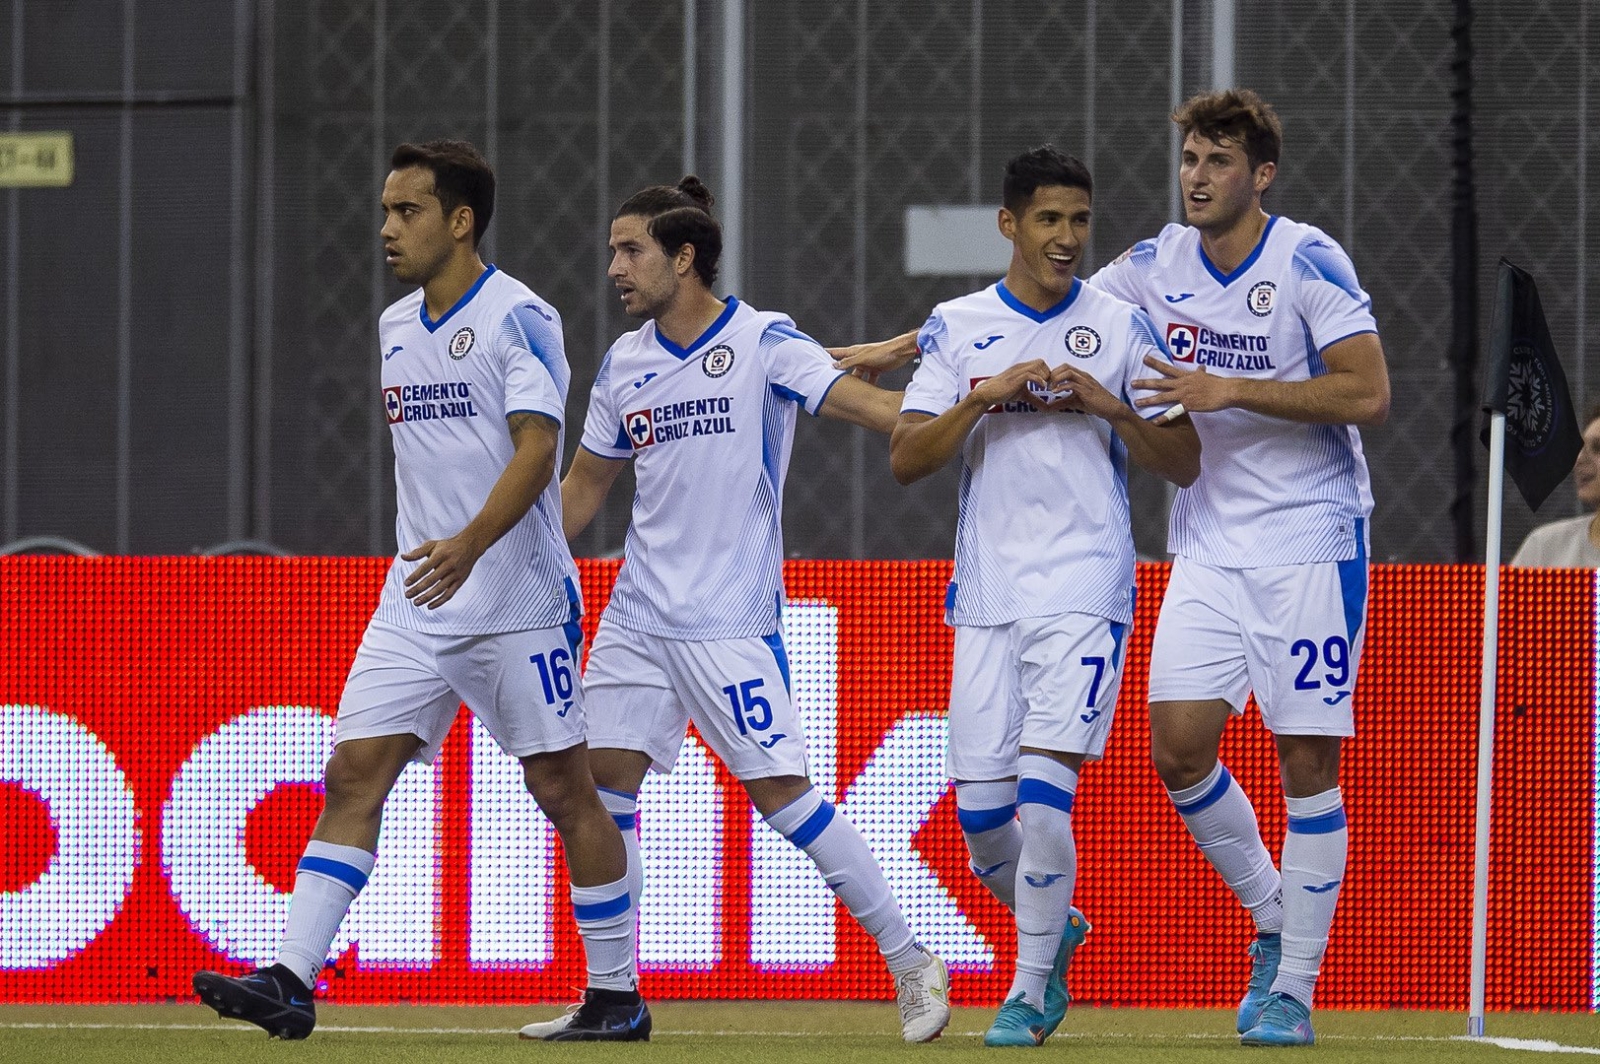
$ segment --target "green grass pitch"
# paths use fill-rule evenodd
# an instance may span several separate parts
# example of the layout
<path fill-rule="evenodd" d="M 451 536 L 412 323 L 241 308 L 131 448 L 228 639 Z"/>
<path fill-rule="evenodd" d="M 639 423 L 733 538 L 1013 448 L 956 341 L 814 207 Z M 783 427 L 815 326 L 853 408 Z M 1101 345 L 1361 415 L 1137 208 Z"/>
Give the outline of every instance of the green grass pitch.
<path fill-rule="evenodd" d="M 222 1021 L 200 1005 L 96 1006 L 0 1006 L 0 1061 L 16 1064 L 164 1064 L 195 1061 L 339 1064 L 494 1064 L 501 1061 L 597 1062 L 637 1061 L 655 1064 L 722 1064 L 728 1062 L 852 1064 L 856 1062 L 1014 1057 L 1112 1064 L 1251 1062 L 1282 1053 L 1314 1064 L 1415 1061 L 1424 1064 L 1486 1064 L 1501 1061 L 1571 1060 L 1600 1055 L 1600 1017 L 1586 1013 L 1491 1013 L 1486 1020 L 1490 1041 L 1465 1041 L 1463 1013 L 1394 1011 L 1316 1012 L 1318 1045 L 1310 1049 L 1248 1049 L 1238 1046 L 1230 1010 L 1073 1009 L 1061 1031 L 1039 1050 L 987 1050 L 980 1043 L 992 1010 L 959 1008 L 942 1040 L 916 1047 L 899 1042 L 896 1013 L 890 1003 L 786 1002 L 662 1002 L 653 1007 L 655 1035 L 648 1045 L 549 1044 L 519 1041 L 514 1033 L 522 1023 L 550 1017 L 560 1010 L 549 1007 L 325 1007 L 319 1011 L 319 1028 L 307 1042 L 282 1043 L 247 1025 Z"/>

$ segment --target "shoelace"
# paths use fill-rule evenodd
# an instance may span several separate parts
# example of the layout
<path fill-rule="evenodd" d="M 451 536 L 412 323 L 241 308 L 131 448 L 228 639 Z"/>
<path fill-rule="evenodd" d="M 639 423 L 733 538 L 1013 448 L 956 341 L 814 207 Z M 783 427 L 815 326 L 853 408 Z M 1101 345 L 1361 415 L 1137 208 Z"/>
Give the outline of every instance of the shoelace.
<path fill-rule="evenodd" d="M 924 969 L 918 968 L 901 976 L 897 983 L 897 1004 L 904 1018 L 914 1018 L 923 1014 L 929 1006 L 928 996 L 923 985 Z"/>

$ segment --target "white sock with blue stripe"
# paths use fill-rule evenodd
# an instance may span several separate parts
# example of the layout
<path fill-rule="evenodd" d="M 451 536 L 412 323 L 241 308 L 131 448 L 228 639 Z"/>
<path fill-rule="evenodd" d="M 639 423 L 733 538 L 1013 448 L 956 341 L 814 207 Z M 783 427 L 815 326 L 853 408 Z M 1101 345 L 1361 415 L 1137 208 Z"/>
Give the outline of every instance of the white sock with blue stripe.
<path fill-rule="evenodd" d="M 766 822 L 810 857 L 836 895 L 877 944 L 891 972 L 897 975 L 921 966 L 926 960 L 898 905 L 876 859 L 857 829 L 813 788 L 765 818 Z"/>
<path fill-rule="evenodd" d="M 635 989 L 635 936 L 637 908 L 629 892 L 627 876 L 612 883 L 587 887 L 571 886 L 571 897 L 577 927 L 585 947 L 588 972 L 588 987 L 624 991 Z"/>
<path fill-rule="evenodd" d="M 1258 933 L 1279 934 L 1284 924 L 1280 874 L 1261 838 L 1257 816 L 1246 794 L 1219 760 L 1205 779 L 1192 787 L 1167 792 L 1200 849 L 1244 907 L 1252 914 Z"/>
<path fill-rule="evenodd" d="M 1019 759 L 1017 798 L 1022 840 L 1015 886 L 1018 951 L 1014 981 L 1005 998 L 1009 999 L 1021 993 L 1030 1005 L 1042 1010 L 1045 990 L 1067 922 L 1076 879 L 1077 861 L 1071 814 L 1079 775 L 1071 768 L 1045 755 L 1024 753 Z"/>
<path fill-rule="evenodd" d="M 629 893 L 635 907 L 639 906 L 644 884 L 644 874 L 640 849 L 637 806 L 637 795 L 602 787 L 597 787 L 602 804 L 618 827 L 624 842 L 627 864 L 626 876 Z"/>
<path fill-rule="evenodd" d="M 983 885 L 1008 909 L 1014 912 L 1016 907 L 1016 874 L 1023 843 L 1022 827 L 1017 819 L 1017 780 L 959 781 L 955 784 L 958 818 L 971 860 L 969 868 Z"/>
<path fill-rule="evenodd" d="M 1282 852 L 1284 921 L 1283 930 L 1283 957 L 1271 990 L 1291 995 L 1309 1008 L 1346 869 L 1349 833 L 1340 789 L 1336 787 L 1312 797 L 1287 799 L 1288 827 Z"/>
<path fill-rule="evenodd" d="M 319 976 L 327 961 L 332 942 L 350 906 L 366 883 L 375 865 L 375 855 L 361 848 L 334 844 L 311 839 L 297 867 L 295 883 L 277 962 L 286 967 L 310 989 L 315 990 Z"/>

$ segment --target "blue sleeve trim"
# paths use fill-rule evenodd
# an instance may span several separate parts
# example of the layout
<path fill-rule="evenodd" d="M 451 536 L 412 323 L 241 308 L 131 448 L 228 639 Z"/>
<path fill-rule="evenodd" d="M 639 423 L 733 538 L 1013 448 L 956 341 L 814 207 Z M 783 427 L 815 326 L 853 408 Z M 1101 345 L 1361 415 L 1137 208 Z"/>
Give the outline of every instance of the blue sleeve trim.
<path fill-rule="evenodd" d="M 991 809 L 973 810 L 958 808 L 958 820 L 961 830 L 968 834 L 981 834 L 1004 826 L 1016 818 L 1016 804 Z"/>
<path fill-rule="evenodd" d="M 620 831 L 625 832 L 633 832 L 637 830 L 637 814 L 613 814 L 612 819 Z"/>
<path fill-rule="evenodd" d="M 508 418 L 516 414 L 525 414 L 536 415 L 551 420 L 559 427 L 563 424 L 562 420 L 555 415 L 543 410 L 522 409 L 516 409 L 507 412 L 506 417 Z"/>
<path fill-rule="evenodd" d="M 631 459 L 633 455 L 620 456 L 605 454 L 590 447 L 580 441 L 580 448 L 590 453 L 609 461 L 626 461 Z"/>
<path fill-rule="evenodd" d="M 902 408 L 901 414 L 915 413 L 924 414 L 930 417 L 937 418 L 940 414 L 930 411 L 917 408 Z"/>
<path fill-rule="evenodd" d="M 1344 341 L 1360 335 L 1377 335 L 1377 329 L 1361 329 L 1340 337 L 1325 344 L 1318 348 L 1319 356 L 1330 348 Z"/>
<path fill-rule="evenodd" d="M 816 404 L 814 408 L 807 411 L 816 416 L 820 416 L 822 407 L 826 402 L 828 396 L 840 380 L 849 375 L 849 372 L 841 371 L 838 376 L 834 378 L 823 392 Z"/>

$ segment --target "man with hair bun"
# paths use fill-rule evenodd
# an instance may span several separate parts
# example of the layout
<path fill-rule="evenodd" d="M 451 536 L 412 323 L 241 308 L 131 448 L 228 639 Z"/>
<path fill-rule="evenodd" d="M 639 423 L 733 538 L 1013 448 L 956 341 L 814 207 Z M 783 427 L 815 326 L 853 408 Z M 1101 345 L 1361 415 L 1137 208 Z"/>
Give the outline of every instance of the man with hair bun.
<path fill-rule="evenodd" d="M 887 434 L 894 426 L 900 398 L 833 368 L 830 356 L 787 317 L 712 294 L 723 239 L 709 192 L 697 178 L 687 176 L 676 186 L 649 186 L 625 201 L 610 224 L 611 277 L 626 312 L 644 325 L 613 343 L 597 372 L 580 447 L 562 483 L 565 532 L 570 541 L 590 523 L 626 462 L 634 462 L 636 489 L 622 568 L 589 654 L 584 683 L 595 774 L 606 806 L 622 824 L 636 824 L 637 794 L 649 770 L 671 771 L 691 720 L 771 826 L 811 858 L 826 882 L 879 947 L 895 982 L 903 1038 L 911 1043 L 936 1039 L 950 1019 L 945 964 L 917 942 L 871 850 L 854 826 L 811 786 L 801 720 L 792 702 L 782 624 L 782 492 L 798 411 L 837 418 Z M 523 1029 L 524 1036 L 549 1038 L 584 1022 L 583 1010 Z M 629 837 L 629 876 L 637 895 L 643 879 L 636 838 Z"/>

